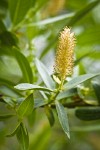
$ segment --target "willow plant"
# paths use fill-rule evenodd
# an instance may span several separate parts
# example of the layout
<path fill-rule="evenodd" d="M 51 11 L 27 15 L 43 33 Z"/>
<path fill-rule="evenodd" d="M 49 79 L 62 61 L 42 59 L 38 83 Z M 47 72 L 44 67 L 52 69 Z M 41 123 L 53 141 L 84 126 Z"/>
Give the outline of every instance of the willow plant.
<path fill-rule="evenodd" d="M 71 76 L 73 74 L 74 62 L 74 52 L 76 40 L 75 41 L 75 36 L 73 32 L 71 32 L 71 28 L 65 27 L 60 33 L 60 37 L 59 35 L 57 50 L 55 58 L 54 71 L 53 78 L 49 75 L 47 70 L 45 66 L 40 60 L 36 58 L 35 63 L 38 71 L 43 81 L 45 86 L 36 85 L 28 83 L 21 83 L 14 87 L 16 88 L 16 89 L 25 91 L 30 90 L 26 99 L 22 100 L 22 101 L 16 110 L 16 113 L 18 117 L 19 126 L 17 128 L 11 135 L 12 135 L 16 134 L 18 138 L 19 137 L 20 129 L 24 130 L 23 125 L 23 118 L 28 115 L 32 113 L 33 109 L 35 109 L 39 107 L 45 108 L 45 112 L 49 120 L 51 126 L 53 126 L 54 122 L 54 116 L 52 110 L 52 108 L 56 108 L 56 109 L 58 116 L 59 121 L 65 133 L 70 138 L 69 124 L 68 121 L 67 112 L 66 112 L 64 107 L 70 107 L 83 106 L 87 106 L 88 104 L 78 95 L 77 90 L 77 85 L 78 85 L 83 82 L 96 76 L 100 74 L 87 74 L 79 76 L 74 78 L 70 81 L 69 82 L 65 82 L 67 77 Z M 88 115 L 87 117 L 84 113 L 83 115 L 84 109 L 81 113 L 80 110 L 76 111 L 76 115 L 77 117 L 82 119 L 83 118 L 87 119 Z M 35 91 L 37 91 L 42 95 L 42 99 L 38 101 L 38 98 L 35 97 Z M 72 103 L 62 103 L 62 101 L 70 97 L 72 99 Z M 92 116 L 92 119 L 96 118 L 95 117 Z M 89 118 L 91 118 L 91 115 L 89 115 Z M 26 133 L 28 137 L 28 132 L 26 132 Z M 96 110 L 92 110 L 93 112 Z"/>

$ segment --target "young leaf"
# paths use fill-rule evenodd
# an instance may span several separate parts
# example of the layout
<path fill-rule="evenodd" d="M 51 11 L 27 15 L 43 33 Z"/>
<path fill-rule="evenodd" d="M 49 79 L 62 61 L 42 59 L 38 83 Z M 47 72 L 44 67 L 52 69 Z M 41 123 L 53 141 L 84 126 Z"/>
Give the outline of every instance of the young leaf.
<path fill-rule="evenodd" d="M 53 126 L 55 121 L 54 116 L 52 110 L 49 106 L 46 105 L 44 108 L 45 108 L 45 112 L 49 121 L 50 125 Z"/>
<path fill-rule="evenodd" d="M 40 75 L 41 75 L 41 77 L 45 84 L 48 88 L 54 89 L 54 83 L 52 79 L 48 73 L 47 69 L 46 68 L 42 62 L 40 60 L 36 59 L 36 66 Z"/>
<path fill-rule="evenodd" d="M 22 150 L 28 150 L 29 144 L 29 137 L 28 132 L 25 126 L 21 123 L 17 130 L 16 137 L 17 135 L 17 138 Z"/>
<path fill-rule="evenodd" d="M 56 108 L 58 116 L 58 118 L 63 129 L 65 133 L 65 135 L 66 133 L 69 139 L 70 137 L 69 126 L 68 122 L 68 118 L 65 110 L 62 104 L 57 101 L 56 102 Z"/>
<path fill-rule="evenodd" d="M 25 116 L 27 116 L 32 113 L 34 104 L 33 94 L 32 94 L 28 96 L 20 105 L 17 110 L 17 112 L 20 119 L 21 117 L 21 119 Z"/>
<path fill-rule="evenodd" d="M 15 115 L 10 114 L 6 114 L 4 115 L 0 115 L 0 121 L 3 121 L 10 118 L 14 116 Z"/>
<path fill-rule="evenodd" d="M 47 91 L 52 92 L 52 90 L 48 88 L 42 87 L 37 85 L 26 83 L 22 83 L 15 86 L 15 88 L 19 90 L 36 90 Z"/>
<path fill-rule="evenodd" d="M 65 90 L 68 90 L 75 87 L 81 83 L 92 78 L 97 76 L 100 75 L 100 73 L 96 73 L 98 74 L 89 74 L 81 75 L 72 79 L 72 80 L 65 84 L 64 87 Z"/>

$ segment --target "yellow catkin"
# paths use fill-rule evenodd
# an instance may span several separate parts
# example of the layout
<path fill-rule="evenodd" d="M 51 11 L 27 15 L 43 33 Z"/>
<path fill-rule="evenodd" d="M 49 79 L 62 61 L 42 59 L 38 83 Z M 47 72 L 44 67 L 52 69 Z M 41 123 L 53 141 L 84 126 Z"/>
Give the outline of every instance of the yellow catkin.
<path fill-rule="evenodd" d="M 57 51 L 55 61 L 54 69 L 55 73 L 57 73 L 60 79 L 61 80 L 65 80 L 66 77 L 70 75 L 72 75 L 73 71 L 74 54 L 75 42 L 75 37 L 73 32 L 71 33 L 70 29 L 67 27 L 65 27 L 62 32 L 61 32 L 59 37 Z"/>

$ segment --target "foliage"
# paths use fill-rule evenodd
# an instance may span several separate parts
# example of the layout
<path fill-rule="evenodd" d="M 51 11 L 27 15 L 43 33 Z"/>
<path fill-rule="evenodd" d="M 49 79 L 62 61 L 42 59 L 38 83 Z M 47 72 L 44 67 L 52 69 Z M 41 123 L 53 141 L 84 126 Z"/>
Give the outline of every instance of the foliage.
<path fill-rule="evenodd" d="M 100 69 L 99 67 L 100 63 L 100 31 L 99 33 L 100 20 L 99 11 L 100 7 L 99 0 L 96 0 L 88 2 L 87 0 L 83 1 L 78 0 L 74 1 L 58 0 L 59 2 L 56 7 L 56 1 L 50 0 L 49 1 L 43 0 L 1 0 L 0 3 L 0 73 L 0 137 L 3 141 L 0 142 L 0 149 L 5 149 L 7 145 L 3 148 L 4 142 L 9 140 L 12 144 L 12 137 L 16 135 L 20 146 L 18 147 L 15 139 L 16 148 L 11 144 L 8 144 L 9 149 L 18 149 L 26 150 L 35 148 L 37 150 L 50 150 L 54 149 L 60 150 L 66 148 L 73 149 L 70 144 L 64 142 L 63 134 L 55 131 L 55 140 L 57 144 L 53 145 L 49 143 L 51 131 L 46 120 L 48 119 L 53 131 L 58 129 L 57 117 L 63 130 L 69 139 L 71 132 L 71 129 L 80 131 L 81 126 L 85 131 L 92 130 L 96 130 L 100 129 L 97 122 L 84 125 L 83 127 L 80 120 L 89 121 L 100 120 Z M 71 27 L 75 34 L 77 41 L 75 50 L 74 71 L 72 76 L 66 78 L 63 84 L 63 90 L 60 86 L 59 78 L 53 71 L 55 53 L 59 32 L 66 26 Z M 78 136 L 74 133 L 71 137 L 74 144 L 73 137 L 76 136 L 76 141 L 79 140 Z M 61 143 L 57 143 L 57 139 Z M 38 115 L 36 117 L 36 111 Z M 45 115 L 48 117 L 45 119 Z M 78 123 L 75 125 L 75 121 Z M 44 112 L 41 110 L 44 109 Z M 3 137 L 7 137 L 7 139 Z"/>

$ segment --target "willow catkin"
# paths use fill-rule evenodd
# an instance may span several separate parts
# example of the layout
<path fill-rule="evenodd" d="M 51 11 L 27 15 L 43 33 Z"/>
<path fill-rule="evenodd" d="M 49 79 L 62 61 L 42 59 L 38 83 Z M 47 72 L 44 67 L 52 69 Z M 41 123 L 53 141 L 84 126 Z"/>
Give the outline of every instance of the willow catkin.
<path fill-rule="evenodd" d="M 60 31 L 60 35 L 59 37 L 57 51 L 55 61 L 54 69 L 55 73 L 57 73 L 59 77 L 61 80 L 65 80 L 66 77 L 70 75 L 72 75 L 73 71 L 74 54 L 75 42 L 75 37 L 73 32 L 71 33 L 70 29 L 67 27 L 65 27 L 61 33 Z"/>

